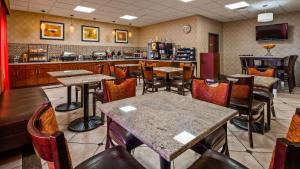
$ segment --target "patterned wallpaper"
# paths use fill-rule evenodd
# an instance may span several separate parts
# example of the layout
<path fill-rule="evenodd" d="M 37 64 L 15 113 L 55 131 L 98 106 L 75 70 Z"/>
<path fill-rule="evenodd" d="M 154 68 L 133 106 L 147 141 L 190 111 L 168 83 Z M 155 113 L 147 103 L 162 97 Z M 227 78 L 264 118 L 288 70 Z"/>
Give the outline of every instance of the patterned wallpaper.
<path fill-rule="evenodd" d="M 196 47 L 197 57 L 196 57 L 198 64 L 198 75 L 199 73 L 199 52 L 208 52 L 208 33 L 216 33 L 220 35 L 220 51 L 222 51 L 222 44 L 221 46 L 222 38 L 222 23 L 200 16 L 191 16 L 173 21 L 164 22 L 144 27 L 143 26 L 140 30 L 139 43 L 141 47 L 145 47 L 146 45 L 151 39 L 155 40 L 155 37 L 158 36 L 159 40 L 162 39 L 164 40 L 166 38 L 168 42 L 171 42 L 184 47 Z M 190 24 L 192 28 L 191 32 L 189 34 L 185 34 L 182 29 L 182 27 L 187 24 Z"/>
<path fill-rule="evenodd" d="M 255 38 L 255 26 L 260 24 L 254 19 L 250 20 L 239 21 L 224 23 L 223 26 L 223 59 L 224 73 L 226 74 L 241 73 L 241 67 L 239 57 L 238 55 L 243 54 L 251 54 L 259 56 L 263 56 L 266 54 L 266 50 L 261 47 L 265 43 L 271 43 L 269 42 L 257 42 Z M 274 55 L 288 55 L 295 54 L 300 55 L 300 12 L 294 12 L 286 14 L 279 15 L 275 15 L 273 22 L 268 24 L 283 23 L 289 23 L 289 40 L 281 41 L 270 41 L 276 44 L 275 48 L 270 51 Z M 296 78 L 297 84 L 300 84 L 300 61 L 299 57 L 295 67 Z"/>
<path fill-rule="evenodd" d="M 80 45 L 103 46 L 121 46 L 134 47 L 138 46 L 139 28 L 130 26 L 120 25 L 107 23 L 88 21 L 87 20 L 73 19 L 73 24 L 76 30 L 72 33 L 69 32 L 70 22 L 70 18 L 49 15 L 45 15 L 44 20 L 48 21 L 59 22 L 65 23 L 65 41 L 53 40 L 40 40 L 40 20 L 42 19 L 42 15 L 37 13 L 24 12 L 20 11 L 12 11 L 10 15 L 7 17 L 8 33 L 8 43 L 20 43 L 43 44 L 57 44 Z M 81 25 L 96 26 L 100 28 L 100 42 L 81 42 Z M 129 43 L 125 44 L 114 43 L 114 37 L 112 33 L 113 29 L 122 29 L 127 30 L 132 32 L 132 37 L 128 39 Z"/>

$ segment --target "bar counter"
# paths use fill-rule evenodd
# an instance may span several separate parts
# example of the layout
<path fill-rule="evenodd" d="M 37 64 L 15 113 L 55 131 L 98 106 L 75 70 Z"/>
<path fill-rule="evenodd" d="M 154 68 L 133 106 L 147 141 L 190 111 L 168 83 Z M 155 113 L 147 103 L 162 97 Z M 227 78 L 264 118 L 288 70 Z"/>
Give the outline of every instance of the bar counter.
<path fill-rule="evenodd" d="M 17 88 L 37 86 L 43 85 L 58 84 L 58 81 L 54 78 L 48 75 L 47 72 L 70 70 L 82 69 L 90 71 L 94 73 L 99 73 L 98 65 L 102 63 L 109 62 L 113 62 L 116 64 L 136 64 L 140 61 L 145 61 L 149 63 L 156 63 L 157 67 L 166 66 L 175 66 L 180 63 L 186 63 L 197 64 L 196 61 L 190 61 L 168 60 L 160 60 L 138 59 L 116 59 L 114 60 L 96 60 L 78 61 L 42 62 L 17 63 L 9 63 L 10 88 Z"/>

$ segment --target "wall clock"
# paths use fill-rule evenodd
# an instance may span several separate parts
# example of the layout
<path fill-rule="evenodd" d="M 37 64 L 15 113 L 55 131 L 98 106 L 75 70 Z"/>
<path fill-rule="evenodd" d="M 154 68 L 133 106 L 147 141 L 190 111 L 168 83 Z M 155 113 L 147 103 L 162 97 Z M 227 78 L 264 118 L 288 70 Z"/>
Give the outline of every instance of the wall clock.
<path fill-rule="evenodd" d="M 185 25 L 183 27 L 183 31 L 186 35 L 187 34 L 191 32 L 191 25 L 189 24 Z"/>

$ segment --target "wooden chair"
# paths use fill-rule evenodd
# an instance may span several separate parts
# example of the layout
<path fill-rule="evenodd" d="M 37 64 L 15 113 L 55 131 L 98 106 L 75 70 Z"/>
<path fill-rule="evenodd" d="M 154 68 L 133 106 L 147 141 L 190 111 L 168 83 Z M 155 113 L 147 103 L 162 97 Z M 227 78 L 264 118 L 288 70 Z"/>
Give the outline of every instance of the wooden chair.
<path fill-rule="evenodd" d="M 58 130 L 58 126 L 56 120 L 54 111 L 52 108 L 50 103 L 46 103 L 41 106 L 37 112 L 33 114 L 28 123 L 27 128 L 28 132 L 31 137 L 33 146 L 34 146 L 36 154 L 42 159 L 48 162 L 48 167 L 52 169 L 73 169 L 72 163 L 69 152 L 64 133 Z M 145 168 L 135 160 L 124 148 L 119 146 L 111 149 L 106 150 L 86 160 L 78 165 L 75 169 L 89 169 L 128 168 L 132 169 L 137 168 Z"/>
<path fill-rule="evenodd" d="M 240 56 L 240 60 L 242 69 L 242 74 L 246 74 L 247 73 L 248 63 L 246 58 L 241 58 Z"/>
<path fill-rule="evenodd" d="M 227 78 L 228 80 L 233 82 L 231 97 L 230 102 L 230 107 L 239 111 L 239 116 L 232 119 L 231 122 L 232 123 L 239 127 L 243 129 L 248 130 L 248 132 L 250 147 L 253 148 L 253 139 L 252 134 L 254 126 L 258 123 L 260 126 L 255 128 L 259 128 L 261 133 L 264 134 L 265 127 L 264 124 L 264 102 L 261 102 L 253 99 L 254 76 L 250 77 L 246 77 L 234 78 L 233 77 Z"/>
<path fill-rule="evenodd" d="M 231 82 L 227 83 L 221 83 L 214 81 L 210 81 L 199 79 L 194 78 L 192 81 L 192 96 L 193 98 L 208 102 L 222 106 L 227 107 L 229 107 L 232 84 Z M 212 133 L 200 142 L 191 148 L 198 153 L 202 154 L 208 150 L 209 149 L 211 149 L 217 151 L 221 149 L 222 148 L 221 152 L 229 156 L 228 144 L 227 135 L 227 123 Z"/>
<path fill-rule="evenodd" d="M 271 117 L 271 112 L 274 118 L 276 116 L 273 99 L 274 98 L 273 91 L 273 86 L 269 88 L 259 87 L 254 87 L 253 94 L 254 99 L 267 103 L 267 124 L 270 129 Z M 275 69 L 271 68 L 262 69 L 252 68 L 248 68 L 246 72 L 250 75 L 258 76 L 271 77 L 275 77 Z"/>
<path fill-rule="evenodd" d="M 125 148 L 129 152 L 143 143 L 130 133 L 122 127 L 113 121 L 108 117 L 107 118 L 107 132 L 106 145 L 106 149 L 110 148 L 111 144 L 113 147 L 115 142 Z M 136 96 L 136 78 L 129 78 L 119 84 L 115 84 L 114 80 L 103 80 L 102 85 L 103 83 L 103 90 L 105 103 L 123 99 Z"/>
<path fill-rule="evenodd" d="M 190 92 L 192 80 L 194 69 L 194 67 L 192 66 L 183 66 L 183 73 L 181 79 L 173 79 L 171 82 L 171 87 L 173 87 L 177 88 L 178 94 L 185 95 L 185 89 L 188 89 Z"/>
<path fill-rule="evenodd" d="M 298 169 L 300 165 L 299 156 L 300 158 L 300 109 L 298 108 L 292 118 L 289 129 L 287 133 L 286 138 L 278 138 L 276 142 L 275 148 L 272 155 L 272 159 L 270 163 L 269 169 Z"/>
<path fill-rule="evenodd" d="M 289 92 L 292 93 L 294 88 L 296 87 L 295 72 L 295 66 L 298 56 L 299 55 L 292 55 L 288 57 L 290 58 L 289 59 L 288 64 L 289 65 L 285 66 L 278 67 L 278 72 L 281 78 L 281 80 L 286 81 L 288 82 Z"/>
<path fill-rule="evenodd" d="M 191 165 L 188 169 L 248 169 L 247 167 L 236 161 L 222 154 L 212 150 L 207 150 L 198 160 Z"/>
<path fill-rule="evenodd" d="M 143 93 L 144 95 L 147 91 L 152 92 L 157 92 L 158 90 L 158 88 L 162 88 L 166 86 L 166 84 L 164 80 L 158 80 L 155 75 L 154 73 L 153 66 L 146 66 L 142 69 L 143 81 Z M 150 89 L 152 90 L 149 90 Z"/>

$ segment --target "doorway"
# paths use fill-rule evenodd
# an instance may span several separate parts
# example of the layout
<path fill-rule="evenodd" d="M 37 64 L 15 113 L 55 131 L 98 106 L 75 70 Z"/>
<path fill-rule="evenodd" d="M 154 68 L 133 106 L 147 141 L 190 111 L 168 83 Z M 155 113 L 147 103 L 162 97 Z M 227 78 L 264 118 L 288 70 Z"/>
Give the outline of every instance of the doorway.
<path fill-rule="evenodd" d="M 218 34 L 210 33 L 209 32 L 208 47 L 208 52 L 211 53 L 219 53 L 219 36 Z"/>

